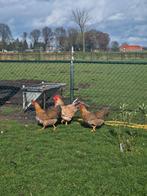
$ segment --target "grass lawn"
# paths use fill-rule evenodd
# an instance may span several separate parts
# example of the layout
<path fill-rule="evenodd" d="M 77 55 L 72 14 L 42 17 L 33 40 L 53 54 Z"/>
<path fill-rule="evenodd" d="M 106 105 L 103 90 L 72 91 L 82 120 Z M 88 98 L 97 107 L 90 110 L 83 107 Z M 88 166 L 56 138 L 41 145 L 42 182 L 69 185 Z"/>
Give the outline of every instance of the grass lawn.
<path fill-rule="evenodd" d="M 68 126 L 58 124 L 57 131 L 54 132 L 52 126 L 42 131 L 39 126 L 35 123 L 26 120 L 22 123 L 18 122 L 16 118 L 20 116 L 16 107 L 15 109 L 3 106 L 0 112 L 4 118 L 0 119 L 0 177 L 0 195 L 5 196 L 23 196 L 27 195 L 34 196 L 38 196 L 43 195 L 50 196 L 102 196 L 100 195 L 113 196 L 119 195 L 126 196 L 142 196 L 147 194 L 147 145 L 146 141 L 147 137 L 147 131 L 120 127 L 112 127 L 105 125 L 98 129 L 96 134 L 91 133 L 89 128 L 84 127 L 75 120 Z M 112 64 L 76 63 L 74 69 L 75 76 L 74 80 L 75 86 L 75 96 L 80 98 L 90 105 L 92 111 L 100 106 L 105 105 L 110 105 L 114 109 L 110 115 L 110 119 L 116 118 L 120 111 L 114 110 L 124 103 L 129 105 L 127 109 L 131 109 L 134 111 L 138 108 L 138 104 L 143 104 L 147 107 L 147 92 L 145 91 L 147 82 L 147 65 L 139 64 Z M 33 63 L 29 62 L 7 63 L 0 62 L 0 80 L 44 80 L 50 82 L 62 82 L 67 84 L 64 96 L 69 98 L 70 71 L 69 63 Z M 135 122 L 145 123 L 146 108 L 141 115 L 138 111 Z M 119 146 L 122 142 L 125 146 L 124 152 L 121 152 Z M 10 115 L 12 117 L 14 112 L 16 121 L 11 118 L 6 118 Z"/>
<path fill-rule="evenodd" d="M 147 85 L 147 64 L 118 64 L 88 63 L 74 63 L 74 71 L 75 97 L 79 97 L 84 100 L 88 103 L 95 106 L 95 105 L 99 106 L 104 105 L 110 105 L 115 108 L 119 108 L 120 105 L 124 103 L 129 105 L 129 109 L 136 109 L 138 106 L 138 104 L 143 104 L 147 105 L 147 93 L 146 89 Z M 70 63 L 60 62 L 53 63 L 49 62 L 32 63 L 28 62 L 9 62 L 5 63 L 1 62 L 0 65 L 0 80 L 17 80 L 24 79 L 28 80 L 30 79 L 39 80 L 43 80 L 51 82 L 60 82 L 67 83 L 65 96 L 69 96 L 70 92 L 69 90 L 70 82 Z"/>
<path fill-rule="evenodd" d="M 43 132 L 36 123 L 23 124 L 13 121 L 4 120 L 0 122 L 0 158 L 1 156 L 0 163 L 0 195 L 4 196 L 23 195 L 33 195 L 38 196 L 43 195 L 64 196 L 79 195 L 84 196 L 109 195 L 142 196 L 147 194 L 147 145 L 146 141 L 147 137 L 147 131 L 124 128 L 115 128 L 104 125 L 99 130 L 98 128 L 96 134 L 91 133 L 89 128 L 82 127 L 76 120 L 67 126 L 59 124 L 56 131 L 54 132 L 52 127 L 46 128 Z M 131 145 L 124 153 L 120 152 L 118 135 L 123 139 L 131 141 Z"/>
<path fill-rule="evenodd" d="M 147 65 L 131 64 L 88 64 L 90 65 L 84 64 L 75 64 L 75 83 L 79 88 L 78 92 L 76 92 L 77 96 L 85 97 L 90 103 L 95 103 L 98 105 L 111 105 L 118 108 L 122 103 L 128 104 L 130 108 L 136 109 L 137 105 L 143 103 L 147 104 L 146 99 L 147 101 L 147 93 L 145 90 L 147 86 Z M 79 84 L 83 84 L 82 88 Z"/>

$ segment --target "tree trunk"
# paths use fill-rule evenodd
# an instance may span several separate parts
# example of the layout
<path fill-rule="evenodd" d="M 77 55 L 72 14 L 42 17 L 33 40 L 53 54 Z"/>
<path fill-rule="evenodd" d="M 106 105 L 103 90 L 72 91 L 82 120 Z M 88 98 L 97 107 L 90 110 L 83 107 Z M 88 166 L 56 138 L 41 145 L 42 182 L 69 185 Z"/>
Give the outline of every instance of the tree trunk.
<path fill-rule="evenodd" d="M 82 42 L 83 48 L 83 52 L 85 52 L 85 32 L 83 30 L 82 35 Z"/>

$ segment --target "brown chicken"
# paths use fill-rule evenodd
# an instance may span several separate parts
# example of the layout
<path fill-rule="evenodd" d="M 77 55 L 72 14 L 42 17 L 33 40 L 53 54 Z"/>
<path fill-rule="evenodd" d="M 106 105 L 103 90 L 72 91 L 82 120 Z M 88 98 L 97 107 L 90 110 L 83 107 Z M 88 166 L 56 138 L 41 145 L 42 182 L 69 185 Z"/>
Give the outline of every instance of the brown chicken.
<path fill-rule="evenodd" d="M 84 122 L 85 123 L 92 127 L 92 130 L 90 131 L 94 132 L 96 131 L 96 127 L 98 127 L 102 125 L 103 123 L 104 125 L 104 120 L 102 119 L 97 118 L 96 114 L 87 110 L 86 106 L 82 103 L 80 103 L 79 106 L 81 115 Z"/>
<path fill-rule="evenodd" d="M 108 107 L 103 107 L 103 108 L 96 112 L 95 113 L 96 117 L 99 119 L 103 119 L 104 120 L 107 115 L 108 117 L 109 111 L 110 113 L 110 108 Z"/>
<path fill-rule="evenodd" d="M 55 131 L 56 127 L 55 124 L 56 124 L 58 116 L 58 112 L 57 108 L 53 109 L 47 111 L 43 110 L 37 101 L 32 100 L 32 105 L 34 106 L 36 114 L 36 119 L 39 123 L 43 125 L 43 128 L 41 129 L 45 129 L 47 126 L 52 125 Z"/>
<path fill-rule="evenodd" d="M 66 125 L 71 121 L 78 109 L 78 103 L 79 105 L 78 99 L 74 100 L 72 104 L 65 105 L 63 99 L 62 100 L 61 96 L 57 95 L 56 94 L 53 98 L 55 106 L 55 107 L 60 106 L 61 108 L 61 119 L 62 117 L 61 123 L 64 123 L 64 121 Z"/>

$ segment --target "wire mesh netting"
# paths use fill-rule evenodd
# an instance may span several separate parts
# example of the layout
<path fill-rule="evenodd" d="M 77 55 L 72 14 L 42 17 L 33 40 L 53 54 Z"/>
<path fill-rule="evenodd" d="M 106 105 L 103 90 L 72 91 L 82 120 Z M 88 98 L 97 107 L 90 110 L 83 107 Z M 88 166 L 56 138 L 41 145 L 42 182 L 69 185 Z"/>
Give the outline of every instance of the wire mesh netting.
<path fill-rule="evenodd" d="M 22 87 L 25 86 L 29 86 L 40 85 L 42 82 L 51 84 L 52 83 L 56 84 L 59 83 L 65 83 L 66 85 L 65 91 L 65 95 L 69 97 L 69 85 L 70 81 L 69 68 L 69 62 L 57 62 L 59 61 L 53 62 L 23 62 L 17 61 L 19 62 L 1 62 L 0 65 L 0 90 L 1 88 L 0 105 L 7 103 L 9 103 L 22 104 Z M 44 83 L 43 86 L 45 85 Z"/>
<path fill-rule="evenodd" d="M 103 60 L 103 61 L 110 60 L 114 60 L 123 61 L 128 60 L 143 61 L 147 61 L 147 53 L 146 51 L 138 52 L 139 51 L 133 52 L 114 52 L 110 51 L 104 52 L 106 51 L 102 51 L 92 52 L 94 51 L 88 52 L 84 52 L 86 53 L 81 52 L 77 51 L 79 52 L 74 52 L 74 56 L 76 60 L 94 61 Z M 71 58 L 71 53 L 70 51 L 66 52 L 65 51 L 63 52 L 21 52 L 0 52 L 0 60 L 18 60 L 22 61 L 27 60 L 34 60 L 38 61 L 43 60 L 70 60 Z"/>
<path fill-rule="evenodd" d="M 102 63 L 75 63 L 75 95 L 78 96 L 91 103 L 99 105 L 110 105 L 116 108 L 120 105 L 124 103 L 130 105 L 130 108 L 136 108 L 137 104 L 146 103 L 147 93 L 145 89 L 147 89 L 147 76 L 146 78 L 147 70 L 147 65 L 143 64 L 137 64 L 119 63 L 121 62 L 115 63 Z"/>
<path fill-rule="evenodd" d="M 68 101 L 72 92 L 75 98 L 78 97 L 92 107 L 90 108 L 98 108 L 102 106 L 109 106 L 115 110 L 119 109 L 121 104 L 127 104 L 130 110 L 135 110 L 138 106 L 143 104 L 147 105 L 147 63 L 131 62 L 133 63 L 123 62 L 106 62 L 74 61 L 73 66 L 73 87 L 70 86 L 71 82 L 71 65 L 70 61 L 0 61 L 0 104 L 1 106 L 8 103 L 21 104 L 22 106 L 22 85 L 29 86 L 39 84 L 43 81 L 49 83 L 65 83 L 66 85 L 64 89 L 63 95 Z"/>

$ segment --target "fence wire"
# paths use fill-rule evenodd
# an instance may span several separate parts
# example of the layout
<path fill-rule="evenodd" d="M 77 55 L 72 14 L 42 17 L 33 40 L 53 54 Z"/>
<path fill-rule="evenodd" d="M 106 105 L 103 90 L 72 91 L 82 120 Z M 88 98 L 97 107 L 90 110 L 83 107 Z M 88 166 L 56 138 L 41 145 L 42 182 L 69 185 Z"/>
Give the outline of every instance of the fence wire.
<path fill-rule="evenodd" d="M 75 96 L 78 96 L 82 98 L 86 101 L 94 105 L 109 105 L 114 107 L 112 108 L 118 108 L 122 104 L 128 104 L 131 108 L 135 108 L 138 104 L 147 103 L 147 64 L 133 64 L 117 62 L 117 63 L 112 62 L 106 63 L 99 62 L 91 63 L 80 63 L 76 62 L 74 67 L 75 71 Z"/>
<path fill-rule="evenodd" d="M 17 94 L 22 87 L 22 85 L 27 85 L 38 84 L 42 81 L 53 83 L 66 83 L 65 89 L 62 95 L 69 100 L 72 92 L 73 98 L 79 97 L 80 99 L 84 101 L 92 107 L 98 108 L 102 106 L 110 106 L 114 109 L 118 109 L 121 104 L 127 104 L 131 110 L 136 109 L 138 105 L 144 104 L 147 105 L 147 62 L 124 62 L 120 61 L 116 62 L 108 62 L 100 61 L 102 62 L 86 61 L 73 61 L 73 86 L 71 89 L 71 65 L 70 61 L 0 61 L 0 106 L 9 103 L 22 104 L 22 95 L 20 95 L 16 98 Z"/>
<path fill-rule="evenodd" d="M 0 62 L 0 105 L 2 105 L 6 103 L 9 103 L 22 104 L 22 87 L 25 86 L 32 86 L 41 84 L 42 82 L 49 83 L 66 83 L 66 87 L 65 89 L 64 96 L 69 97 L 69 85 L 70 81 L 69 66 L 70 62 L 62 61 L 64 62 L 52 61 L 45 62 L 43 61 L 31 61 L 33 62 L 25 61 L 17 61 L 13 62 L 8 61 L 6 62 Z"/>

